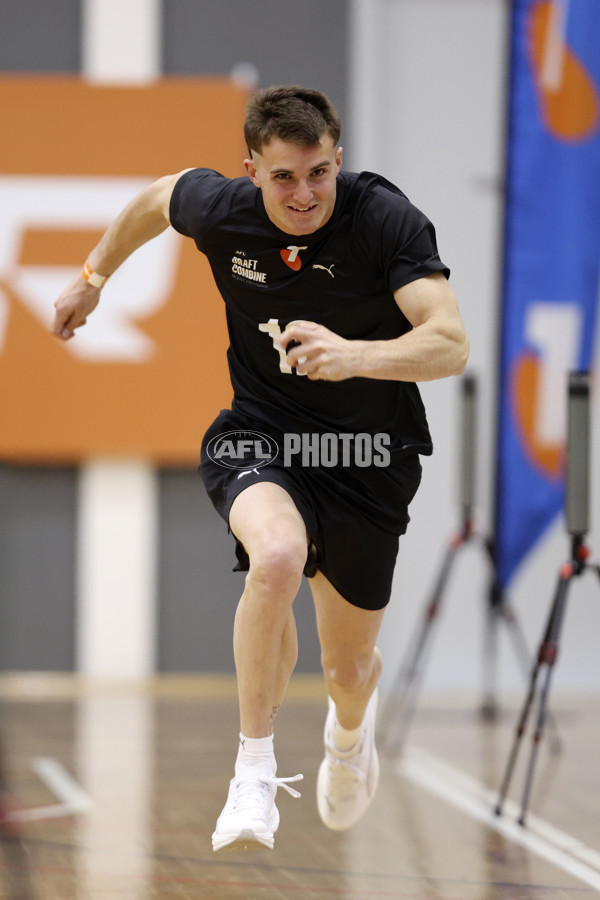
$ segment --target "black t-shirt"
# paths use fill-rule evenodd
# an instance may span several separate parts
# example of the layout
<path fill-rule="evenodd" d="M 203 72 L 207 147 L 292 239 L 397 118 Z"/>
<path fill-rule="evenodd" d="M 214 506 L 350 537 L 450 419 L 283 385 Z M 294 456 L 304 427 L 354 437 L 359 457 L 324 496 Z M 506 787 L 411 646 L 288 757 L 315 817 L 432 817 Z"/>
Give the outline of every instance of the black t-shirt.
<path fill-rule="evenodd" d="M 433 225 L 396 187 L 375 173 L 339 173 L 334 210 L 328 222 L 312 234 L 296 236 L 281 231 L 267 217 L 261 193 L 246 176 L 231 180 L 210 169 L 195 169 L 183 174 L 175 185 L 170 206 L 171 223 L 177 231 L 192 238 L 209 261 L 218 288 L 225 302 L 229 337 L 228 361 L 234 394 L 233 408 L 280 431 L 389 433 L 392 448 L 399 453 L 432 453 L 431 439 L 420 394 L 415 383 L 354 377 L 340 382 L 312 381 L 287 367 L 277 338 L 291 320 L 314 320 L 347 339 L 380 340 L 396 338 L 412 328 L 396 304 L 392 292 L 407 283 L 435 272 L 450 273 L 438 256 Z"/>

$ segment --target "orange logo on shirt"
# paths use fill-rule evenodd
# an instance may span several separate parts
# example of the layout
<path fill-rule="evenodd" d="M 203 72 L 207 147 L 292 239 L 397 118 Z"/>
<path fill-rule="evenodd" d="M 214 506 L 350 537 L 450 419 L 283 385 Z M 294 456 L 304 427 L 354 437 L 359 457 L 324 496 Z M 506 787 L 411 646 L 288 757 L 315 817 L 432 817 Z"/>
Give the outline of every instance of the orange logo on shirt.
<path fill-rule="evenodd" d="M 291 245 L 286 248 L 281 250 L 280 253 L 281 257 L 288 267 L 296 271 L 300 270 L 302 263 L 298 252 L 308 249 L 307 246 L 301 246 Z"/>

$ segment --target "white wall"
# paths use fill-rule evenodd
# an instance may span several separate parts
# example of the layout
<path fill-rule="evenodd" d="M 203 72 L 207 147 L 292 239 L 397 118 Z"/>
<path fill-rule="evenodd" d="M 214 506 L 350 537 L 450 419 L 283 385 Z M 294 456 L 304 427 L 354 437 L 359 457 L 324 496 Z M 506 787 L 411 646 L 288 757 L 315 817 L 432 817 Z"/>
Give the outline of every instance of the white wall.
<path fill-rule="evenodd" d="M 90 459 L 80 466 L 78 501 L 77 578 L 77 670 L 92 677 L 133 679 L 146 677 L 154 672 L 156 660 L 158 489 L 158 474 L 154 466 L 141 459 Z M 82 73 L 85 79 L 96 84 L 143 84 L 152 82 L 160 73 L 160 8 L 158 0 L 132 0 L 126 5 L 118 0 L 85 0 L 83 8 L 82 51 Z"/>
<path fill-rule="evenodd" d="M 471 340 L 470 369 L 480 380 L 477 524 L 486 532 L 490 529 L 493 443 L 495 420 L 496 350 L 502 216 L 501 182 L 503 171 L 504 109 L 508 4 L 501 0 L 353 0 L 353 58 L 347 162 L 354 168 L 374 168 L 396 183 L 436 224 L 441 257 L 452 267 L 452 281 Z M 424 460 L 424 481 L 412 508 L 412 522 L 401 546 L 393 594 L 380 642 L 385 661 L 384 686 L 391 685 L 408 638 L 424 606 L 448 538 L 460 522 L 457 498 L 460 398 L 457 378 L 421 386 L 435 443 L 434 457 Z M 459 555 L 426 673 L 425 690 L 479 690 L 482 686 L 483 631 L 486 602 L 487 567 L 481 547 L 472 545 Z M 600 582 L 589 574 L 574 582 L 565 621 L 564 640 L 554 676 L 556 689 L 597 689 L 600 684 L 600 658 L 596 648 L 600 627 Z M 561 523 L 557 523 L 515 579 L 510 595 L 532 650 L 537 649 L 551 601 L 559 566 L 569 554 L 569 543 Z M 512 646 L 502 636 L 500 646 L 500 686 L 521 689 L 523 672 Z M 600 453 L 594 453 L 592 525 L 597 527 L 600 502 Z M 593 446 L 600 447 L 599 416 L 596 407 Z"/>

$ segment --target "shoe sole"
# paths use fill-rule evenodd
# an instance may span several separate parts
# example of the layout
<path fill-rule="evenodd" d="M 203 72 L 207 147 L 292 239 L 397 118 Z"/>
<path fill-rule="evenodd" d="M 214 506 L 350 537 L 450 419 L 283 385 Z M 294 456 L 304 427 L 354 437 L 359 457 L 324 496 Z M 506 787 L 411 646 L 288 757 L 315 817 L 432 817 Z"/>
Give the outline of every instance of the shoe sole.
<path fill-rule="evenodd" d="M 245 829 L 239 834 L 220 835 L 216 839 L 214 835 L 212 840 L 213 848 L 213 852 L 223 851 L 226 852 L 244 852 L 268 849 L 273 849 L 274 845 L 274 835 L 258 835 L 250 829 Z"/>
<path fill-rule="evenodd" d="M 224 850 L 229 851 L 245 851 L 273 849 L 274 845 L 274 834 L 278 830 L 280 819 L 278 808 L 274 804 L 270 820 L 264 824 L 272 830 L 256 831 L 251 828 L 246 828 L 239 832 L 219 833 L 215 831 L 212 836 L 213 852 Z"/>

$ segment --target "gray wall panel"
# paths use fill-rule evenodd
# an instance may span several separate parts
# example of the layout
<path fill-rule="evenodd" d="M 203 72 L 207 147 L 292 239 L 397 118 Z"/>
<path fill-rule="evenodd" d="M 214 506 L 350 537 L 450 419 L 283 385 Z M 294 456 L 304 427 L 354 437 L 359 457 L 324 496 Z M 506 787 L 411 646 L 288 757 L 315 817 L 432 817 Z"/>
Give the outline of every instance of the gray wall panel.
<path fill-rule="evenodd" d="M 164 71 L 168 74 L 229 74 L 234 65 L 247 61 L 257 68 L 261 88 L 274 84 L 298 83 L 304 86 L 323 90 L 337 107 L 343 122 L 346 108 L 347 42 L 348 14 L 345 0 L 281 0 L 167 0 L 164 5 L 163 51 Z"/>
<path fill-rule="evenodd" d="M 76 472 L 71 469 L 51 469 L 0 465 L 0 670 L 71 671 L 74 667 L 75 591 L 74 577 L 75 561 Z"/>
<path fill-rule="evenodd" d="M 158 669 L 163 672 L 232 671 L 234 667 L 232 645 L 233 623 L 237 602 L 243 590 L 244 574 L 231 572 L 235 562 L 233 538 L 228 534 L 226 525 L 213 508 L 203 486 L 200 476 L 194 472 L 165 470 L 161 473 L 160 492 L 159 609 L 158 636 Z M 314 672 L 320 669 L 320 658 L 312 598 L 305 582 L 295 602 L 295 610 L 300 647 L 297 671 Z"/>
<path fill-rule="evenodd" d="M 0 0 L 0 71 L 34 71 L 77 72 L 80 68 L 80 37 L 81 5 L 80 0 Z"/>

